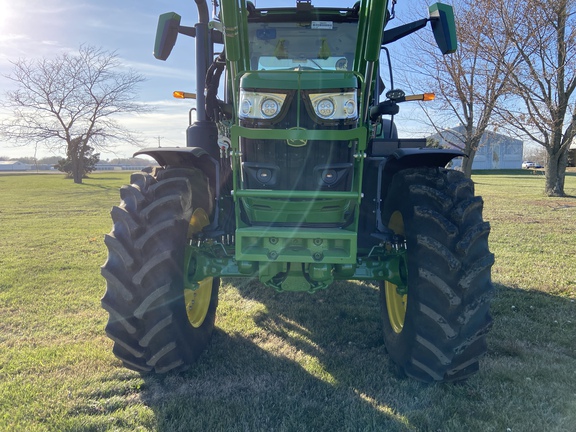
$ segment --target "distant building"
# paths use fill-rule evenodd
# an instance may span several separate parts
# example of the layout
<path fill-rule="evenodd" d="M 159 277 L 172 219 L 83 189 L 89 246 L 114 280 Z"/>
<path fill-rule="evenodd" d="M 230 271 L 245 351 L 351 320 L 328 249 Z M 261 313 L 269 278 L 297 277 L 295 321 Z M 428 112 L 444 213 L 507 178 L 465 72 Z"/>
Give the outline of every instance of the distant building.
<path fill-rule="evenodd" d="M 486 131 L 480 140 L 480 144 L 473 161 L 472 169 L 476 170 L 495 169 L 521 169 L 523 158 L 523 141 L 490 131 Z M 464 126 L 457 127 L 443 131 L 442 134 L 434 134 L 430 138 L 439 142 L 442 147 L 449 148 L 458 148 L 458 144 L 462 143 L 462 138 L 465 132 Z M 454 160 L 453 167 L 461 166 L 461 158 Z"/>
<path fill-rule="evenodd" d="M 144 168 L 149 167 L 154 165 L 152 162 L 135 160 L 130 163 L 120 164 L 113 164 L 105 162 L 98 162 L 95 166 L 95 171 L 117 171 L 124 170 L 139 171 Z"/>
<path fill-rule="evenodd" d="M 9 160 L 11 161 L 0 161 L 0 171 L 27 171 L 33 168 L 32 167 L 32 166 L 28 164 L 22 163 L 24 162 Z"/>
<path fill-rule="evenodd" d="M 574 142 L 573 142 L 570 147 L 568 151 L 568 166 L 571 167 L 576 167 L 576 143 Z"/>

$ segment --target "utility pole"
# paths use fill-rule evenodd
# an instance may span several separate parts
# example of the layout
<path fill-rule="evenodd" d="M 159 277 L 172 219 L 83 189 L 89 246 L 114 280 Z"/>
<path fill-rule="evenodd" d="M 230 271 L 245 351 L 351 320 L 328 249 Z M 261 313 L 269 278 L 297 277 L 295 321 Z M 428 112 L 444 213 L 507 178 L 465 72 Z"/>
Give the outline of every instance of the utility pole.
<path fill-rule="evenodd" d="M 161 139 L 164 137 L 159 136 L 157 137 L 158 143 L 158 148 L 161 148 Z"/>

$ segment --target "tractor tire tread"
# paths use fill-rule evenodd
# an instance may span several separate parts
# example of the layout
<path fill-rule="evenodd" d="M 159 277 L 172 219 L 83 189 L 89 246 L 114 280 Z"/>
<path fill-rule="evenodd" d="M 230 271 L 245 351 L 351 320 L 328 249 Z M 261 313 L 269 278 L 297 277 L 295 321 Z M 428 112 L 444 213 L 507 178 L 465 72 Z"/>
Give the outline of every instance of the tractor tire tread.
<path fill-rule="evenodd" d="M 114 343 L 113 352 L 127 368 L 144 373 L 152 372 L 161 373 L 182 371 L 194 362 L 205 349 L 210 340 L 214 326 L 219 280 L 214 278 L 208 316 L 198 328 L 193 327 L 188 320 L 184 303 L 183 272 L 184 249 L 187 243 L 188 227 L 194 208 L 203 208 L 209 216 L 213 205 L 207 179 L 199 169 L 159 169 L 156 176 L 146 173 L 136 173 L 131 176 L 131 184 L 120 189 L 121 202 L 111 210 L 113 225 L 112 232 L 105 237 L 105 243 L 108 249 L 108 258 L 100 270 L 107 283 L 107 289 L 101 301 L 102 307 L 110 314 L 105 332 Z"/>
<path fill-rule="evenodd" d="M 483 200 L 474 196 L 473 183 L 460 172 L 438 168 L 415 168 L 399 172 L 392 181 L 384 207 L 383 221 L 388 221 L 393 211 L 401 211 L 404 221 L 408 255 L 408 302 L 404 329 L 398 334 L 391 330 L 385 304 L 382 309 L 386 347 L 394 361 L 406 375 L 427 382 L 441 381 L 445 382 L 465 379 L 477 371 L 479 359 L 486 353 L 486 336 L 492 324 L 489 308 L 493 293 L 490 272 L 495 257 L 488 251 L 488 236 L 491 226 L 482 220 Z M 385 296 L 381 293 L 381 300 L 385 303 Z"/>

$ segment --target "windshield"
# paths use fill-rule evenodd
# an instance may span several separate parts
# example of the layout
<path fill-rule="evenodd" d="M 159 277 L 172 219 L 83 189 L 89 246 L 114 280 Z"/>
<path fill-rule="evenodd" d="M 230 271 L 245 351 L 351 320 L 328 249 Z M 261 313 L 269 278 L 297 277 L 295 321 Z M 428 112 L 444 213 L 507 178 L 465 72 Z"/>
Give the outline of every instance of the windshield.
<path fill-rule="evenodd" d="M 357 29 L 357 22 L 308 21 L 308 22 L 248 23 L 251 70 L 312 69 L 335 70 L 352 70 L 354 55 L 356 49 Z"/>

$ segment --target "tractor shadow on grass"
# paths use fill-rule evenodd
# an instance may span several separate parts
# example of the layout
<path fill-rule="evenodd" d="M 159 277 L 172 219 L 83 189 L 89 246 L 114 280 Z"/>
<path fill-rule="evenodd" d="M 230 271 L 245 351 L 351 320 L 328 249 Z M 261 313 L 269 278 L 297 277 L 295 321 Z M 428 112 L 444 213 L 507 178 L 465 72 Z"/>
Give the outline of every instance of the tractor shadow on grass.
<path fill-rule="evenodd" d="M 260 311 L 246 317 L 246 332 L 232 333 L 218 328 L 209 349 L 194 368 L 182 374 L 163 377 L 146 377 L 146 390 L 141 396 L 156 412 L 159 430 L 288 431 L 340 431 L 369 430 L 404 431 L 419 427 L 419 412 L 427 410 L 433 403 L 433 398 L 421 397 L 429 386 L 399 377 L 384 348 L 381 333 L 378 286 L 351 282 L 336 282 L 327 290 L 313 294 L 288 292 L 278 293 L 253 281 L 234 280 L 220 289 L 227 298 L 226 290 L 233 290 L 238 299 L 234 307 L 249 309 L 258 304 Z M 225 311 L 219 320 L 230 320 Z M 194 425 L 188 429 L 181 429 L 182 424 Z"/>
<path fill-rule="evenodd" d="M 489 350 L 478 374 L 462 384 L 427 385 L 399 376 L 382 343 L 378 290 L 376 285 L 351 282 L 336 282 L 328 290 L 315 293 L 278 293 L 253 281 L 232 280 L 221 289 L 228 306 L 223 307 L 218 327 L 208 351 L 195 366 L 183 374 L 145 377 L 145 385 L 141 395 L 143 402 L 154 410 L 158 430 L 169 431 L 221 430 L 226 431 L 381 431 L 442 430 L 447 423 L 483 427 L 498 421 L 507 411 L 506 402 L 517 397 L 518 388 L 526 384 L 525 377 L 517 374 L 518 363 L 536 372 L 542 365 L 533 361 L 530 345 L 549 343 L 557 323 L 549 322 L 550 329 L 543 329 L 543 321 L 555 313 L 560 321 L 569 323 L 575 316 L 574 301 L 553 295 L 497 286 L 492 311 L 495 324 L 489 339 Z M 557 349 L 563 349 L 572 363 L 576 361 L 575 348 L 571 348 L 569 332 L 555 332 Z M 244 320 L 241 331 L 229 331 L 229 321 Z M 508 392 L 494 398 L 495 393 L 502 392 L 503 378 L 513 381 Z M 551 401 L 542 409 L 557 413 L 564 408 Z M 532 385 L 524 397 L 540 399 Z M 480 423 L 470 423 L 470 412 L 477 412 Z M 478 411 L 478 407 L 487 405 L 491 408 Z"/>
<path fill-rule="evenodd" d="M 98 178 L 90 177 L 86 177 L 80 185 L 80 186 L 84 187 L 97 189 L 112 190 L 116 193 L 118 193 L 119 189 L 118 183 L 119 184 L 123 182 L 128 184 L 128 179 L 120 177 L 96 177 Z"/>

